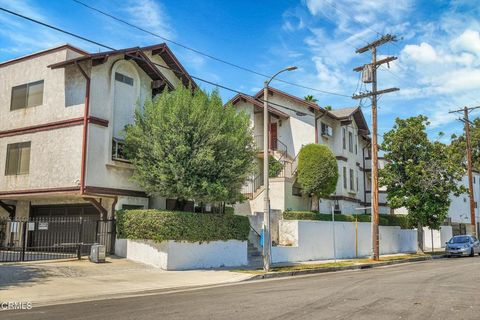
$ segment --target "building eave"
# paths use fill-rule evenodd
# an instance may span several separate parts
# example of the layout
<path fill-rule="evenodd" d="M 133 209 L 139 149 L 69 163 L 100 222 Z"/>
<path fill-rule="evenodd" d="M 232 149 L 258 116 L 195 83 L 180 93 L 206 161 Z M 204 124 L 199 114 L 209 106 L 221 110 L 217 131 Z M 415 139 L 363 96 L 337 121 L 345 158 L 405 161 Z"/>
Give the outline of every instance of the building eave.
<path fill-rule="evenodd" d="M 33 59 L 38 57 L 58 51 L 66 49 L 69 49 L 83 55 L 89 55 L 89 53 L 72 45 L 68 44 L 63 44 L 58 46 L 37 52 L 9 60 L 2 62 L 0 62 L 0 68 L 20 62 L 27 60 Z"/>

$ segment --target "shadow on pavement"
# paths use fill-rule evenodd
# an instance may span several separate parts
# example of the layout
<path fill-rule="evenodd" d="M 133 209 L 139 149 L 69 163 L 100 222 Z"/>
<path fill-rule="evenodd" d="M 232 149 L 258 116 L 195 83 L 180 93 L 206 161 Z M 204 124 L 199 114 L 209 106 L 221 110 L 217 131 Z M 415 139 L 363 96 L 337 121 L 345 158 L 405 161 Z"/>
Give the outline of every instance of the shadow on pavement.
<path fill-rule="evenodd" d="M 20 285 L 29 284 L 33 285 L 35 282 L 44 281 L 52 274 L 49 271 L 44 269 L 29 265 L 0 265 L 0 290 L 8 289 L 8 287 Z"/>

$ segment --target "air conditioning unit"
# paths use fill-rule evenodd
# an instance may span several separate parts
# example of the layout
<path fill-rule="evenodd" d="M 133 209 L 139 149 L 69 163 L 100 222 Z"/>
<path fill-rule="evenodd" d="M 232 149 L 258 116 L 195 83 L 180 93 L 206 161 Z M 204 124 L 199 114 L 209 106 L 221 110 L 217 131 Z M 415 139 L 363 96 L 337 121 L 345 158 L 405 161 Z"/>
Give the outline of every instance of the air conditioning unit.
<path fill-rule="evenodd" d="M 106 250 L 105 245 L 95 244 L 92 244 L 90 256 L 89 258 L 91 262 L 98 263 L 103 263 L 105 262 L 106 254 Z"/>

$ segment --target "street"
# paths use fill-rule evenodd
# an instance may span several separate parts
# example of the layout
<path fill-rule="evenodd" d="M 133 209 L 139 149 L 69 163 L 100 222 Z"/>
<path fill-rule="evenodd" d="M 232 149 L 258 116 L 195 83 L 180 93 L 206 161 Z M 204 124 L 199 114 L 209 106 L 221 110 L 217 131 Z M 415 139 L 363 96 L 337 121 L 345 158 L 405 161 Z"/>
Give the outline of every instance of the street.
<path fill-rule="evenodd" d="M 478 295 L 480 276 L 480 257 L 444 259 L 358 271 L 350 271 L 271 280 L 253 281 L 202 289 L 107 300 L 33 308 L 29 311 L 2 312 L 1 319 L 46 319 L 50 320 L 77 319 L 209 319 L 403 319 L 478 319 L 480 315 L 480 299 Z"/>

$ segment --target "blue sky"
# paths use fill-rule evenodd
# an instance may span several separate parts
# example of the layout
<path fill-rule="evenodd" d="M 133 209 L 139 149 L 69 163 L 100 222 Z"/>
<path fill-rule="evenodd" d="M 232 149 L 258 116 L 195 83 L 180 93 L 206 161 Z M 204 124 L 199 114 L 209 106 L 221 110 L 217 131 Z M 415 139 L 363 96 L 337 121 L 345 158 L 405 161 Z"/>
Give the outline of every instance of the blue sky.
<path fill-rule="evenodd" d="M 465 105 L 472 106 L 480 104 L 480 19 L 480 6 L 477 1 L 350 0 L 258 1 L 124 0 L 102 1 L 82 0 L 89 4 L 159 34 L 207 53 L 266 74 L 271 74 L 288 65 L 297 65 L 299 70 L 282 75 L 283 79 L 307 86 L 350 96 L 360 89 L 358 74 L 352 71 L 353 67 L 370 61 L 370 54 L 355 54 L 355 49 L 376 38 L 379 33 L 394 33 L 400 38 L 398 42 L 380 47 L 379 56 L 396 55 L 400 60 L 379 69 L 379 89 L 395 86 L 401 88 L 401 92 L 384 95 L 379 101 L 379 133 L 387 132 L 396 118 L 424 114 L 430 118 L 429 134 L 434 138 L 440 130 L 446 133 L 445 141 L 453 133 L 461 133 L 461 124 L 448 111 Z M 37 1 L 33 0 L 0 0 L 0 6 L 44 21 L 116 48 L 147 45 L 164 41 L 114 21 L 90 10 L 70 0 Z M 0 62 L 67 42 L 92 52 L 104 49 L 0 12 Z M 230 67 L 171 44 L 170 47 L 191 74 L 252 94 L 262 87 L 263 77 Z M 275 82 L 274 86 L 298 96 L 313 94 L 321 106 L 330 105 L 334 108 L 354 106 L 359 102 L 346 97 L 332 95 Z M 365 115 L 370 121 L 370 101 L 364 100 L 362 104 Z M 219 90 L 226 101 L 233 96 L 231 92 Z M 207 90 L 213 87 L 198 82 Z"/>

